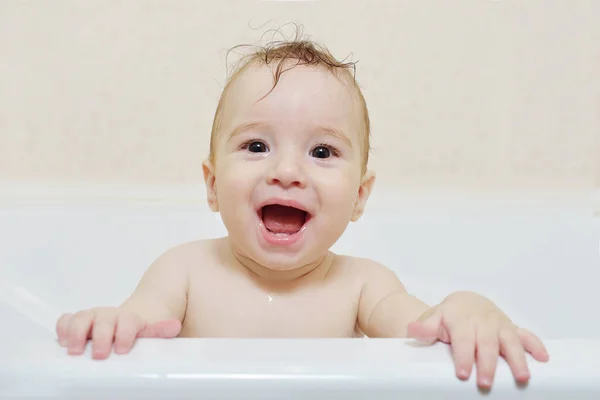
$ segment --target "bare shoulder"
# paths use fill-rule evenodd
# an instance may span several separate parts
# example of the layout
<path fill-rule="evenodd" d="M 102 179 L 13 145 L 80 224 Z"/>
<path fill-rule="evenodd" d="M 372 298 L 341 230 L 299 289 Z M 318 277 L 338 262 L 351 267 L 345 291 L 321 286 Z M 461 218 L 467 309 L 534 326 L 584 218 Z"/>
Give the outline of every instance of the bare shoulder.
<path fill-rule="evenodd" d="M 202 264 L 202 260 L 210 254 L 212 246 L 210 241 L 200 240 L 177 245 L 162 253 L 150 266 L 142 277 L 135 290 L 123 304 L 121 308 L 129 309 L 150 320 L 157 320 L 176 318 L 182 321 L 184 317 L 186 308 L 190 271 L 193 266 Z"/>
<path fill-rule="evenodd" d="M 219 239 L 203 239 L 182 243 L 167 250 L 158 257 L 155 262 L 154 265 L 180 270 L 186 270 L 192 267 L 203 264 L 203 261 L 214 258 Z"/>
<path fill-rule="evenodd" d="M 379 262 L 370 259 L 353 257 L 347 257 L 347 263 L 354 269 L 361 280 L 361 288 L 357 320 L 362 331 L 369 337 L 405 337 L 407 324 L 420 316 L 428 306 L 408 293 L 396 273 L 390 268 Z"/>
<path fill-rule="evenodd" d="M 199 266 L 212 264 L 208 262 L 213 256 L 215 245 L 215 240 L 197 240 L 179 244 L 168 249 L 158 256 L 149 267 L 144 275 L 140 284 L 142 287 L 150 284 L 154 287 L 159 285 L 163 287 L 171 286 L 183 287 L 187 288 L 190 275 L 192 271 L 197 271 Z"/>
<path fill-rule="evenodd" d="M 393 285 L 396 289 L 401 284 L 395 272 L 383 264 L 374 260 L 366 258 L 341 255 L 337 255 L 339 265 L 347 272 L 351 272 L 362 281 L 363 285 L 384 284 Z"/>

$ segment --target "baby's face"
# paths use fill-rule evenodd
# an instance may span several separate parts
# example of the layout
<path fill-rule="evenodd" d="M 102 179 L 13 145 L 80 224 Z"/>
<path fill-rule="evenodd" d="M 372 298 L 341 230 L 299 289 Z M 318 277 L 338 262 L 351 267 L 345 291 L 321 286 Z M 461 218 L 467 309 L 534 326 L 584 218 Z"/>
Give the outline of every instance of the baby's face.
<path fill-rule="evenodd" d="M 343 233 L 349 222 L 360 217 L 373 180 L 370 174 L 362 175 L 363 115 L 353 88 L 324 69 L 304 66 L 297 66 L 283 73 L 276 87 L 268 96 L 263 98 L 273 86 L 273 71 L 267 66 L 252 66 L 244 71 L 234 82 L 230 88 L 223 111 L 221 128 L 215 141 L 214 164 L 206 161 L 204 169 L 209 199 L 212 209 L 220 212 L 235 251 L 266 267 L 281 270 L 290 270 L 319 260 Z"/>

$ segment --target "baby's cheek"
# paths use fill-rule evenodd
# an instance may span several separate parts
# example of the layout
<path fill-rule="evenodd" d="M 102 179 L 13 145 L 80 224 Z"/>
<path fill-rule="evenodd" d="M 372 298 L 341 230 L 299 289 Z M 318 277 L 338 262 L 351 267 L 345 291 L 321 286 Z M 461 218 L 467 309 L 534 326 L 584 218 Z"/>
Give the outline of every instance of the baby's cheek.
<path fill-rule="evenodd" d="M 353 210 L 356 200 L 357 194 L 349 185 L 344 187 L 339 187 L 328 199 L 329 205 L 332 211 L 331 212 L 335 214 L 340 218 L 346 218 L 350 216 Z"/>
<path fill-rule="evenodd" d="M 248 175 L 247 169 L 241 168 L 228 168 L 227 170 L 222 172 L 221 174 L 217 174 L 217 179 L 216 183 L 219 190 L 230 193 L 235 192 L 246 191 L 250 188 L 252 180 Z"/>

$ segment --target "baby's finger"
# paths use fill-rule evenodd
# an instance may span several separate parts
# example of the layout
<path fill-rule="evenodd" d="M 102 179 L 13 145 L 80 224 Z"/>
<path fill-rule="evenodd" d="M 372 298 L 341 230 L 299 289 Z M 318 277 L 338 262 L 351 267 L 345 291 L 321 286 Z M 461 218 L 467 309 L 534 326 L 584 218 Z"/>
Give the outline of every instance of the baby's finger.
<path fill-rule="evenodd" d="M 76 313 L 70 320 L 68 330 L 68 353 L 74 355 L 82 354 L 85 348 L 92 324 L 96 313 L 92 310 L 86 310 Z"/>
<path fill-rule="evenodd" d="M 423 344 L 430 345 L 434 343 L 439 339 L 440 339 L 442 327 L 442 316 L 441 311 L 435 311 L 425 317 L 420 318 L 417 322 L 410 323 L 407 327 L 407 337 L 416 339 Z"/>
<path fill-rule="evenodd" d="M 60 316 L 60 317 L 57 321 L 56 327 L 56 331 L 59 345 L 63 347 L 67 346 L 68 342 L 68 329 L 70 321 L 73 316 L 71 313 L 67 313 Z"/>
<path fill-rule="evenodd" d="M 497 329 L 492 327 L 479 326 L 476 333 L 477 337 L 477 381 L 479 386 L 485 388 L 491 388 L 496 371 L 499 356 L 500 348 L 498 337 Z"/>
<path fill-rule="evenodd" d="M 150 338 L 173 338 L 177 336 L 181 330 L 182 326 L 180 321 L 175 319 L 167 320 L 154 323 L 148 324 L 138 333 L 138 337 L 143 338 L 143 337 Z"/>
<path fill-rule="evenodd" d="M 105 314 L 107 313 L 97 316 L 93 323 L 92 330 L 92 357 L 96 359 L 104 359 L 110 354 L 115 331 L 116 315 L 113 313 Z"/>
<path fill-rule="evenodd" d="M 545 362 L 549 360 L 549 355 L 545 347 L 540 339 L 535 335 L 529 331 L 522 328 L 518 328 L 517 333 L 525 350 L 531 354 L 537 361 Z"/>
<path fill-rule="evenodd" d="M 461 322 L 461 323 L 452 325 L 448 327 L 450 336 L 450 341 L 454 360 L 456 375 L 459 379 L 468 379 L 471 374 L 475 359 L 475 332 L 471 323 Z"/>
<path fill-rule="evenodd" d="M 408 325 L 407 330 L 407 336 L 414 339 L 418 340 L 421 344 L 426 345 L 431 345 L 437 341 L 436 329 L 430 327 L 422 322 L 413 322 Z"/>
<path fill-rule="evenodd" d="M 145 326 L 145 324 L 139 317 L 126 314 L 120 314 L 117 320 L 115 338 L 115 353 L 120 354 L 124 354 L 129 352 L 133 346 L 138 332 L 142 331 Z"/>
<path fill-rule="evenodd" d="M 502 329 L 499 334 L 500 342 L 500 348 L 503 355 L 509 365 L 516 380 L 520 382 L 525 382 L 529 380 L 530 375 L 525 356 L 525 350 L 520 340 L 515 331 L 507 329 Z"/>

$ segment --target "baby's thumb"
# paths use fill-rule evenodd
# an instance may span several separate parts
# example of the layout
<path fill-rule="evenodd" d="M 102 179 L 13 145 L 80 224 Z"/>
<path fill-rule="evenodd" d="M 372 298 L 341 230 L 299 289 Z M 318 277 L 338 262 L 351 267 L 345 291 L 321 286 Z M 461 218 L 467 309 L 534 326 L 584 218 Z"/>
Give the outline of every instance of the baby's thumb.
<path fill-rule="evenodd" d="M 440 335 L 442 328 L 442 314 L 440 310 L 436 308 L 432 308 L 425 313 L 415 322 L 409 323 L 407 330 L 407 334 L 409 338 L 413 338 L 426 345 L 430 345 L 441 339 Z"/>
<path fill-rule="evenodd" d="M 181 321 L 174 319 L 166 320 L 154 323 L 148 324 L 138 333 L 137 337 L 142 338 L 173 338 L 177 336 L 181 330 L 182 326 Z"/>

